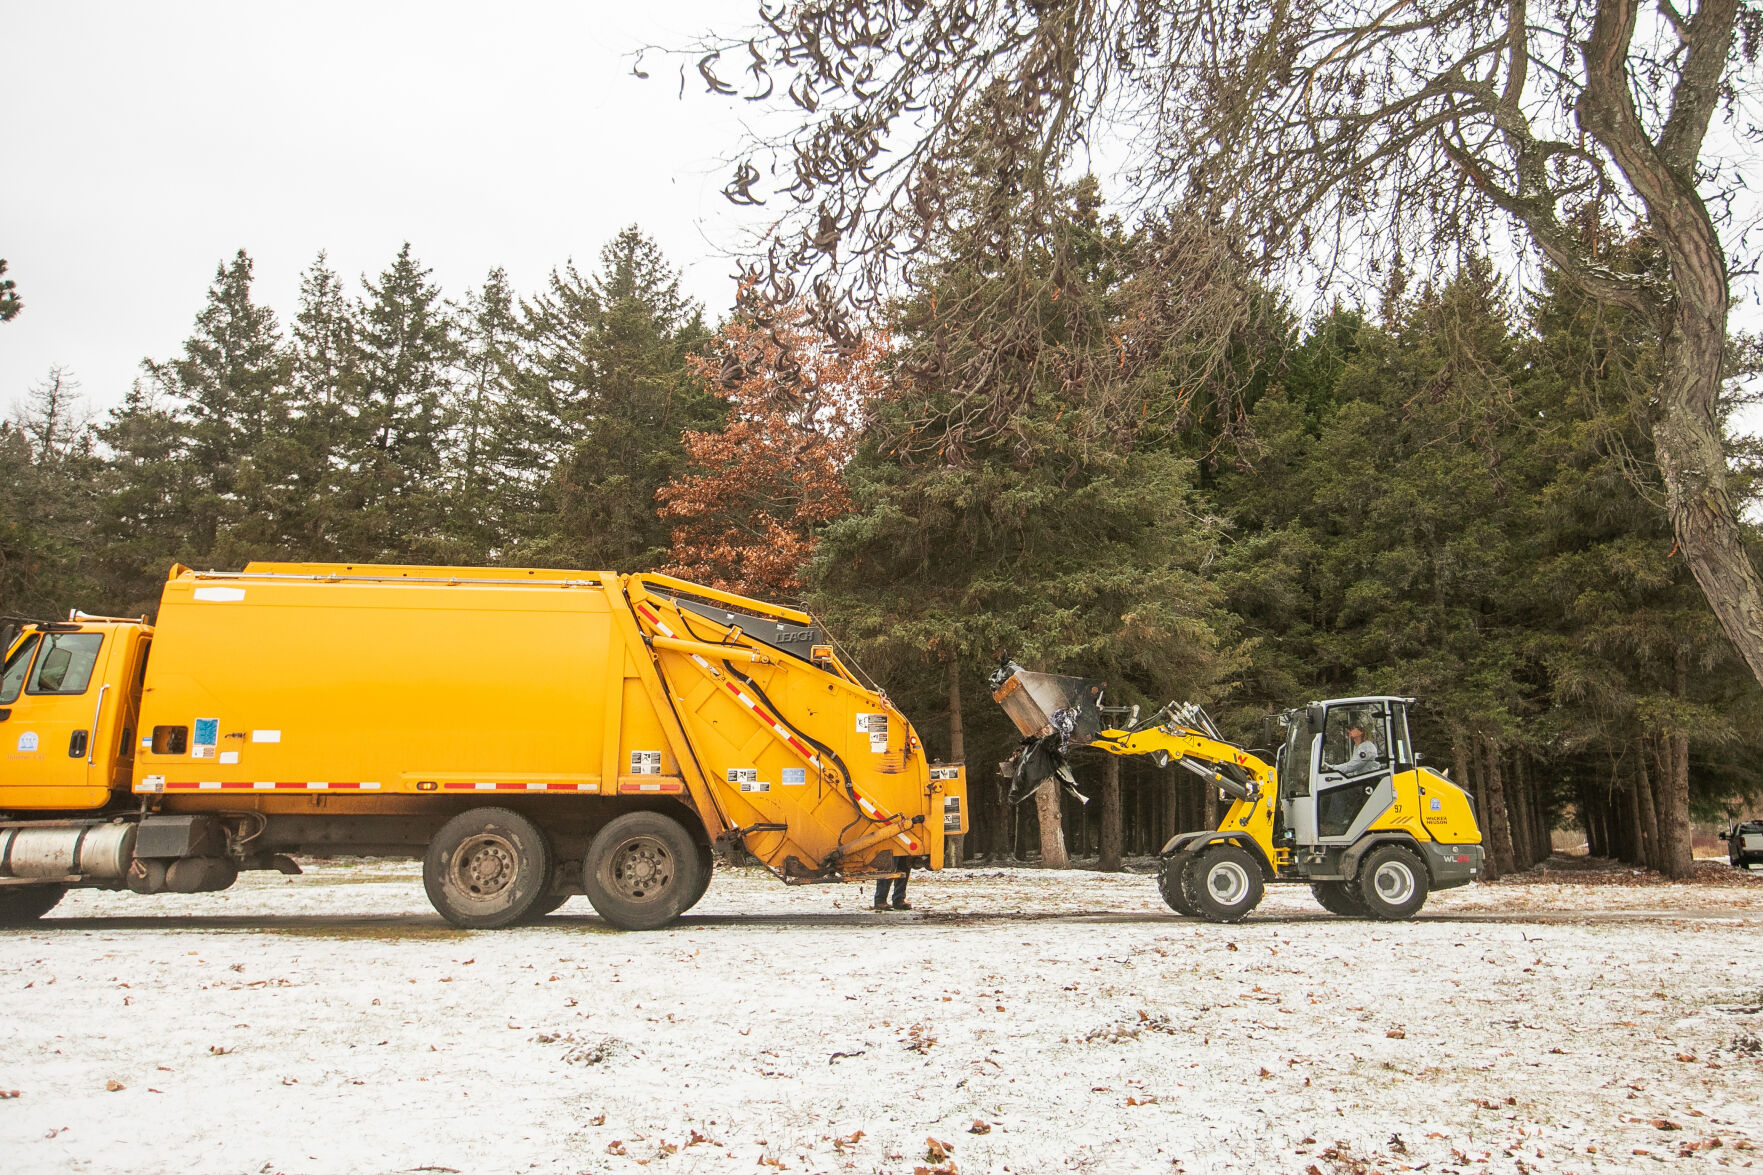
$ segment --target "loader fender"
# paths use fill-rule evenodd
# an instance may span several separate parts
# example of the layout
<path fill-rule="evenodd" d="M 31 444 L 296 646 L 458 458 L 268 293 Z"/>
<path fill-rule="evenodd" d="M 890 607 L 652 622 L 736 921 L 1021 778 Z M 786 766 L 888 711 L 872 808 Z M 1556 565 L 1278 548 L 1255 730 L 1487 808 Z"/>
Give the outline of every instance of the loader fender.
<path fill-rule="evenodd" d="M 1386 831 L 1366 833 L 1345 850 L 1340 859 L 1339 870 L 1342 878 L 1350 881 L 1356 877 L 1361 861 L 1377 846 L 1390 843 L 1399 844 L 1411 850 L 1425 862 L 1430 874 L 1434 873 L 1432 856 L 1425 851 L 1420 843 L 1410 835 Z"/>
<path fill-rule="evenodd" d="M 1251 835 L 1243 831 L 1202 831 L 1179 834 L 1166 843 L 1159 856 L 1166 860 L 1179 858 L 1184 861 L 1210 845 L 1220 843 L 1238 844 L 1247 850 L 1253 858 L 1261 864 L 1265 877 L 1270 879 L 1277 876 L 1259 846 Z"/>

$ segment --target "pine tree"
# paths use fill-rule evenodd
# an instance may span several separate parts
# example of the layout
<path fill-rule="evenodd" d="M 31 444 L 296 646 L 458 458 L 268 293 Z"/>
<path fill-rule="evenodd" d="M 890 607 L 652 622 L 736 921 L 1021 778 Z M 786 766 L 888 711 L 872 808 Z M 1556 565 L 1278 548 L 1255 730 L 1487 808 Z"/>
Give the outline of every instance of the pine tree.
<path fill-rule="evenodd" d="M 177 400 L 188 431 L 187 458 L 192 466 L 182 507 L 188 520 L 188 556 L 197 561 L 219 565 L 236 564 L 274 544 L 265 521 L 273 515 L 270 486 L 276 474 L 264 470 L 269 449 L 286 434 L 289 416 L 288 367 L 274 313 L 252 301 L 253 262 L 241 249 L 230 263 L 221 264 L 181 358 L 146 364 L 148 373 Z"/>
<path fill-rule="evenodd" d="M 452 468 L 447 530 L 461 545 L 460 556 L 476 563 L 493 557 L 504 547 L 497 491 L 503 477 L 497 461 L 499 424 L 506 421 L 513 389 L 520 378 L 520 321 L 505 270 L 493 269 L 480 289 L 470 295 L 459 313 L 460 343 L 449 463 Z"/>
<path fill-rule="evenodd" d="M 526 449 L 562 446 L 548 454 L 550 475 L 537 516 L 523 528 L 530 536 L 522 556 L 564 567 L 643 570 L 664 561 L 668 546 L 667 527 L 657 513 L 655 495 L 684 465 L 683 432 L 714 428 L 722 419 L 722 406 L 687 369 L 687 358 L 708 339 L 699 307 L 680 293 L 679 278 L 654 243 L 632 225 L 603 248 L 600 271 L 585 279 L 571 266 L 552 274 L 549 292 L 525 306 L 530 359 L 542 383 L 527 383 L 515 399 L 538 434 L 523 441 Z M 559 436 L 544 417 L 548 409 L 563 426 Z M 503 440 L 504 453 L 516 447 Z"/>
<path fill-rule="evenodd" d="M 352 383 L 350 450 L 342 456 L 339 503 L 349 512 L 338 519 L 339 553 L 349 560 L 443 559 L 453 546 L 444 529 L 446 494 L 444 460 L 449 418 L 449 372 L 458 351 L 455 327 L 438 290 L 405 243 L 377 283 L 363 279 L 368 297 L 357 306 L 356 348 L 359 378 Z"/>
<path fill-rule="evenodd" d="M 292 450 L 289 507 L 281 527 L 281 541 L 299 559 L 319 560 L 339 558 L 342 532 L 351 524 L 343 483 L 346 460 L 367 448 L 359 411 L 361 402 L 361 362 L 354 308 L 322 251 L 301 278 L 298 309 L 293 320 L 290 351 L 293 416 L 291 428 Z"/>
<path fill-rule="evenodd" d="M 0 614 L 52 618 L 74 606 L 87 604 L 91 590 L 86 559 L 91 543 L 93 480 L 100 466 L 94 431 L 76 380 L 65 367 L 56 366 L 32 388 L 9 420 L 0 423 Z"/>
<path fill-rule="evenodd" d="M 96 507 L 94 573 L 98 581 L 100 606 L 112 615 L 136 615 L 156 613 L 167 572 L 173 563 L 190 557 L 187 504 L 196 470 L 189 458 L 188 426 L 167 393 L 153 380 L 136 380 L 122 404 L 112 409 L 98 434 L 109 455 L 99 482 L 100 500 Z"/>
<path fill-rule="evenodd" d="M 9 322 L 21 312 L 24 305 L 17 292 L 15 280 L 4 278 L 8 265 L 6 259 L 0 258 L 0 323 Z"/>

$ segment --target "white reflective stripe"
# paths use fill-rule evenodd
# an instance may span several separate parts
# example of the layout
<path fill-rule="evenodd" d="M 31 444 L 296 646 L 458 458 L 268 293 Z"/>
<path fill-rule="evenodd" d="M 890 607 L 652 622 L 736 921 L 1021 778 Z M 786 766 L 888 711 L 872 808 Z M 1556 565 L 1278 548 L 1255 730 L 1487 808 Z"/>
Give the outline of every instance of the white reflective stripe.
<path fill-rule="evenodd" d="M 698 664 L 702 668 L 709 670 L 713 667 L 701 656 L 696 654 L 691 654 L 692 660 Z"/>
<path fill-rule="evenodd" d="M 199 789 L 206 790 L 218 790 L 222 788 L 222 783 L 218 781 L 199 781 L 197 785 Z"/>
<path fill-rule="evenodd" d="M 252 788 L 256 790 L 275 790 L 275 783 L 272 781 L 253 781 Z"/>
<path fill-rule="evenodd" d="M 594 783 L 580 783 L 575 786 L 577 791 L 595 792 L 599 792 L 599 785 Z"/>
<path fill-rule="evenodd" d="M 644 783 L 639 785 L 640 791 L 651 792 L 659 792 L 661 789 L 661 785 L 657 783 Z"/>
<path fill-rule="evenodd" d="M 329 783 L 325 781 L 308 781 L 305 787 L 309 790 L 325 790 L 329 788 Z"/>
<path fill-rule="evenodd" d="M 525 786 L 526 790 L 533 791 L 541 791 L 546 790 L 547 785 L 543 783 L 528 782 Z"/>
<path fill-rule="evenodd" d="M 475 790 L 495 790 L 497 786 L 494 782 L 476 782 L 473 786 Z"/>
<path fill-rule="evenodd" d="M 362 782 L 359 786 L 361 790 L 379 790 L 381 786 L 379 782 Z"/>

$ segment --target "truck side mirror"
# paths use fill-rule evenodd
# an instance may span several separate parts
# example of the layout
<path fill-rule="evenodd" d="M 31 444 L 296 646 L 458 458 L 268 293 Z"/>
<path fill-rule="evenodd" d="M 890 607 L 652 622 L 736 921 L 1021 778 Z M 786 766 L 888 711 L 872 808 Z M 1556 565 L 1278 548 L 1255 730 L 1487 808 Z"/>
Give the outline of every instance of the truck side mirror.
<path fill-rule="evenodd" d="M 1307 721 L 1312 730 L 1318 732 L 1322 730 L 1326 714 L 1326 706 L 1319 704 L 1312 704 L 1307 709 Z"/>

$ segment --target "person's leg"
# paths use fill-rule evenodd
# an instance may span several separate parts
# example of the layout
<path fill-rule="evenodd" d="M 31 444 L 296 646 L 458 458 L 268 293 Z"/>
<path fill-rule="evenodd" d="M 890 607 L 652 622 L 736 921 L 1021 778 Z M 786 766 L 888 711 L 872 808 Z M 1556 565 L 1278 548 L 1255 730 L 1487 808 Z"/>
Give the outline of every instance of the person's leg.
<path fill-rule="evenodd" d="M 889 884 L 889 878 L 877 879 L 873 904 L 876 909 L 883 909 L 887 903 Z"/>
<path fill-rule="evenodd" d="M 905 899 L 908 875 L 904 873 L 893 880 L 892 904 L 894 908 L 908 908 Z"/>

